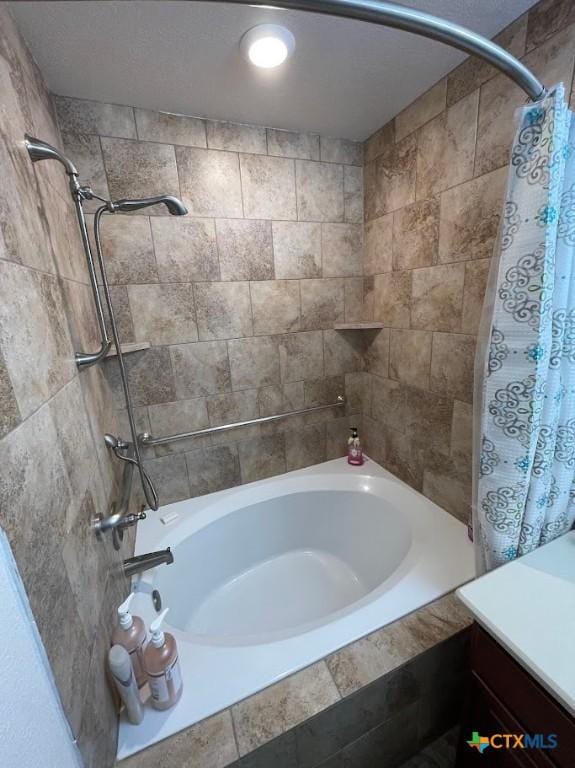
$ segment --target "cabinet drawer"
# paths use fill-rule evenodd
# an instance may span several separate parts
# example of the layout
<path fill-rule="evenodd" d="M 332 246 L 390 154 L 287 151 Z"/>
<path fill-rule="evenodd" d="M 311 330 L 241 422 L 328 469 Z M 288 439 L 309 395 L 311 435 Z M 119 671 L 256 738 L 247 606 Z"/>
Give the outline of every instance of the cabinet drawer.
<path fill-rule="evenodd" d="M 561 768 L 575 768 L 575 721 L 504 649 L 483 630 L 475 624 L 472 636 L 471 649 L 471 667 L 474 673 L 480 680 L 513 716 L 524 732 L 546 734 L 553 733 L 557 735 L 558 745 L 556 749 L 540 752 Z"/>

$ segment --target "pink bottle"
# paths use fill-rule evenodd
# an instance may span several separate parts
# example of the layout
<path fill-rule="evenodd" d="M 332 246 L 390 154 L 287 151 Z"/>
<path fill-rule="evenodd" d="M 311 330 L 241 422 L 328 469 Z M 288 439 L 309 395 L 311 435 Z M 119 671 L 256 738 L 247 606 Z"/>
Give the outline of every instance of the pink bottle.
<path fill-rule="evenodd" d="M 347 452 L 348 464 L 356 466 L 361 466 L 364 462 L 362 447 L 360 441 L 357 428 L 355 427 L 351 427 L 351 434 L 349 438 L 348 437 Z"/>

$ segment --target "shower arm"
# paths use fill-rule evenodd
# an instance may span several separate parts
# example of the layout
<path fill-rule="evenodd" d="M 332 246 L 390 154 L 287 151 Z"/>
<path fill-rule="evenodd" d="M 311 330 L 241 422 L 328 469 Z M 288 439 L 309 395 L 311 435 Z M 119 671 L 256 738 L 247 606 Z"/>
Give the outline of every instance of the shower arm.
<path fill-rule="evenodd" d="M 528 96 L 533 101 L 541 100 L 547 95 L 548 91 L 535 75 L 522 63 L 503 48 L 470 29 L 433 15 L 400 5 L 376 0 L 223 0 L 225 3 L 278 8 L 289 10 L 298 10 L 353 19 L 405 31 L 443 43 L 484 60 L 513 80 Z M 201 0 L 204 2 L 222 2 L 222 0 Z"/>
<path fill-rule="evenodd" d="M 42 160 L 56 160 L 63 165 L 68 176 L 70 192 L 72 196 L 87 264 L 89 277 L 92 289 L 101 341 L 99 350 L 95 352 L 76 352 L 75 357 L 76 364 L 80 369 L 89 367 L 103 360 L 111 348 L 111 342 L 108 336 L 103 308 L 99 290 L 97 278 L 83 207 L 83 201 L 94 196 L 90 189 L 80 185 L 77 170 L 73 163 L 59 150 L 46 142 L 25 134 L 25 145 L 33 164 Z"/>

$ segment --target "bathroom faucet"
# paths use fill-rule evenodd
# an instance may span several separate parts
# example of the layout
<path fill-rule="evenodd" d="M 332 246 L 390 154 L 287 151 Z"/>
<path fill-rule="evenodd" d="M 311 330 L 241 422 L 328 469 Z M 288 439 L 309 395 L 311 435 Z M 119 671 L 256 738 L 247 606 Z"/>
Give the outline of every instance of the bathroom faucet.
<path fill-rule="evenodd" d="M 166 564 L 173 564 L 174 558 L 169 547 L 167 549 L 137 556 L 126 559 L 123 563 L 123 567 L 124 575 L 129 578 L 134 575 L 156 567 L 157 565 Z"/>

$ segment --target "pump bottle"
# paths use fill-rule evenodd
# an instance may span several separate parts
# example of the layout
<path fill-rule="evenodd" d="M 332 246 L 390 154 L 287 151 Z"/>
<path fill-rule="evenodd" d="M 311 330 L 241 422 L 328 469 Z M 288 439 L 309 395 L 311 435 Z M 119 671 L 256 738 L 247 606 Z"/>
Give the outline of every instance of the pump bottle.
<path fill-rule="evenodd" d="M 165 609 L 150 626 L 151 639 L 144 653 L 144 664 L 147 675 L 151 693 L 151 702 L 154 709 L 165 710 L 173 706 L 180 700 L 183 684 L 176 641 L 172 635 L 161 630 L 162 623 L 169 609 Z"/>
<path fill-rule="evenodd" d="M 118 607 L 119 624 L 112 636 L 112 645 L 119 645 L 125 648 L 129 654 L 132 664 L 137 685 L 140 689 L 147 682 L 147 678 L 144 669 L 143 658 L 146 639 L 146 629 L 143 620 L 137 616 L 132 616 L 129 610 L 130 605 L 135 593 L 131 593 L 125 601 Z"/>

